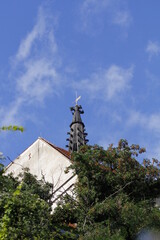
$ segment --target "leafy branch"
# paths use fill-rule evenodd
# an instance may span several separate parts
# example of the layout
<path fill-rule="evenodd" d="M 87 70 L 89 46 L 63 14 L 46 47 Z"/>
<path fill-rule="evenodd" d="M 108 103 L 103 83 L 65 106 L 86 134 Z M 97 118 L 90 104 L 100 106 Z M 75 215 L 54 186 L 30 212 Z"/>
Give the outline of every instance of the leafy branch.
<path fill-rule="evenodd" d="M 6 126 L 0 127 L 0 131 L 18 131 L 23 132 L 24 130 L 25 129 L 21 126 L 11 125 L 10 126 Z"/>

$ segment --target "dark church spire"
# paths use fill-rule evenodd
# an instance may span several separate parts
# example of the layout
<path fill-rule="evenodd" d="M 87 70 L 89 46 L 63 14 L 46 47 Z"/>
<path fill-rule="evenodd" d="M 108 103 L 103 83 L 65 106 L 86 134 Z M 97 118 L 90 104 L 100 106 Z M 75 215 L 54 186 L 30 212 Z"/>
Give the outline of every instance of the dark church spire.
<path fill-rule="evenodd" d="M 85 133 L 85 126 L 83 122 L 82 123 L 81 114 L 85 113 L 84 112 L 82 109 L 81 105 L 78 105 L 77 103 L 80 98 L 79 96 L 78 101 L 76 98 L 76 103 L 75 107 L 71 107 L 70 109 L 73 115 L 72 123 L 70 125 L 70 132 L 67 133 L 70 137 L 66 140 L 70 142 L 68 143 L 70 144 L 66 145 L 69 149 L 69 152 L 75 152 L 79 151 L 80 146 L 84 145 L 89 141 L 86 138 L 86 136 L 89 134 Z"/>

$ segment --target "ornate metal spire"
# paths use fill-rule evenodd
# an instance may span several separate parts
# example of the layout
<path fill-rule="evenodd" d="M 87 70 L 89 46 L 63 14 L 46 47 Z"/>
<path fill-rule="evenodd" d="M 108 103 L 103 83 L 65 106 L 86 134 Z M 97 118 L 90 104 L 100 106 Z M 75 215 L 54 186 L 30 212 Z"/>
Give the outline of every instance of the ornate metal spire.
<path fill-rule="evenodd" d="M 87 133 L 85 133 L 85 126 L 83 122 L 82 123 L 81 114 L 85 113 L 84 112 L 82 109 L 81 105 L 77 105 L 79 104 L 77 103 L 80 98 L 79 96 L 76 100 L 76 104 L 75 107 L 71 107 L 70 109 L 72 113 L 73 117 L 72 122 L 70 125 L 70 132 L 66 133 L 71 136 L 68 139 L 67 137 L 67 141 L 69 141 L 69 144 L 65 146 L 69 148 L 69 152 L 71 152 L 71 153 L 76 151 L 77 153 L 79 150 L 80 146 L 85 145 L 88 141 L 88 139 L 86 139 Z"/>

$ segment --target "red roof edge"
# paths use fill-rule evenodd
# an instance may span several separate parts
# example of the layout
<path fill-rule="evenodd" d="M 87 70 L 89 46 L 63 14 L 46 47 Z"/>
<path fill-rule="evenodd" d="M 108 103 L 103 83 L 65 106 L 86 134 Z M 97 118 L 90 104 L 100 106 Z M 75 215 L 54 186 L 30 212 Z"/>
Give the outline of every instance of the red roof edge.
<path fill-rule="evenodd" d="M 48 141 L 41 137 L 38 138 L 42 140 L 45 142 L 50 145 L 50 146 L 54 148 L 61 153 L 70 160 L 71 159 L 71 155 L 69 151 L 66 150 L 56 146 Z"/>

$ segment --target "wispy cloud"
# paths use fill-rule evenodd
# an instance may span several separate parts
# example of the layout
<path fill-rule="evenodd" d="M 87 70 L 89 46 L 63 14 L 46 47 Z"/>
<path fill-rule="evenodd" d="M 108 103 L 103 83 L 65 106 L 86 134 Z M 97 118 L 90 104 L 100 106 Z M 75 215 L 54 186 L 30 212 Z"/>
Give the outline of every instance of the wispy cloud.
<path fill-rule="evenodd" d="M 58 71 L 59 63 L 58 48 L 55 40 L 54 31 L 53 16 L 46 13 L 45 8 L 41 6 L 39 9 L 36 23 L 31 30 L 21 42 L 18 49 L 16 54 L 11 59 L 11 67 L 9 75 L 11 80 L 15 82 L 14 96 L 14 100 L 10 104 L 10 105 L 1 109 L 2 120 L 3 124 L 13 124 L 19 122 L 21 118 L 20 117 L 20 112 L 23 107 L 29 104 L 35 105 L 36 102 L 43 102 L 51 93 L 57 95 L 60 90 L 59 86 L 60 84 L 60 77 Z"/>
<path fill-rule="evenodd" d="M 124 28 L 129 27 L 132 21 L 132 17 L 127 7 L 127 4 L 122 4 L 122 1 L 116 0 L 84 0 L 82 5 L 81 8 L 81 16 L 83 24 L 83 29 L 85 30 L 92 26 L 93 25 L 94 27 L 96 22 L 99 26 L 99 27 L 103 25 L 105 26 L 107 23 L 119 26 L 119 27 Z M 123 0 L 123 3 L 127 1 Z"/>
<path fill-rule="evenodd" d="M 17 114 L 18 114 L 20 110 L 22 105 L 23 105 L 23 99 L 20 97 L 18 97 L 14 100 L 16 101 L 11 102 L 9 106 L 1 107 L 0 112 L 1 119 L 1 123 L 2 127 L 4 125 L 8 125 L 15 124 L 20 125 L 21 123 L 22 117 L 21 113 L 18 117 Z"/>
<path fill-rule="evenodd" d="M 43 101 L 48 94 L 52 92 L 52 88 L 58 86 L 59 84 L 59 79 L 58 74 L 53 66 L 51 62 L 46 59 L 40 58 L 42 59 L 36 60 L 37 61 L 33 60 L 28 61 L 25 65 L 25 70 L 23 74 L 17 79 L 17 88 L 19 95 L 24 96 L 23 98 L 27 99 L 31 102 L 36 100 L 39 101 Z"/>
<path fill-rule="evenodd" d="M 159 112 L 147 114 L 148 113 L 141 112 L 137 110 L 134 110 L 130 111 L 128 119 L 126 119 L 126 123 L 125 124 L 127 129 L 136 129 L 136 137 L 141 145 L 145 146 L 147 150 L 147 158 L 150 158 L 155 157 L 160 158 L 160 114 Z"/>
<path fill-rule="evenodd" d="M 133 77 L 133 66 L 127 69 L 125 69 L 116 65 L 112 65 L 107 69 L 102 69 L 94 73 L 86 79 L 84 79 L 78 82 L 73 82 L 73 87 L 81 90 L 82 91 L 86 91 L 88 95 L 91 99 L 98 98 L 107 101 L 119 98 L 123 93 L 130 88 L 130 82 Z"/>
<path fill-rule="evenodd" d="M 98 0 L 100 1 L 96 0 L 84 0 L 84 2 L 83 2 L 81 10 L 86 13 L 87 13 L 87 15 L 91 14 L 95 14 L 104 10 L 104 8 L 106 8 L 111 4 L 111 0 Z"/>
<path fill-rule="evenodd" d="M 146 48 L 146 52 L 147 52 L 149 56 L 149 59 L 150 61 L 153 56 L 158 56 L 160 53 L 160 44 L 157 42 L 149 41 Z"/>
<path fill-rule="evenodd" d="M 28 34 L 22 41 L 19 47 L 18 51 L 16 55 L 15 60 L 20 61 L 26 58 L 30 53 L 36 39 L 39 39 L 44 36 L 43 35 L 46 29 L 46 24 L 44 12 L 42 7 L 40 7 L 39 10 L 37 18 L 37 21 L 35 25 L 31 31 Z"/>
<path fill-rule="evenodd" d="M 159 134 L 160 132 L 160 113 L 145 114 L 139 111 L 134 111 L 134 110 L 130 112 L 129 117 L 127 123 L 128 126 L 140 125 L 138 126 L 145 128 L 146 130 L 153 131 L 155 133 Z"/>
<path fill-rule="evenodd" d="M 129 12 L 130 11 L 124 10 L 126 11 L 116 11 L 114 15 L 113 16 L 113 24 L 117 25 L 121 27 L 129 27 L 132 21 L 132 18 Z"/>

